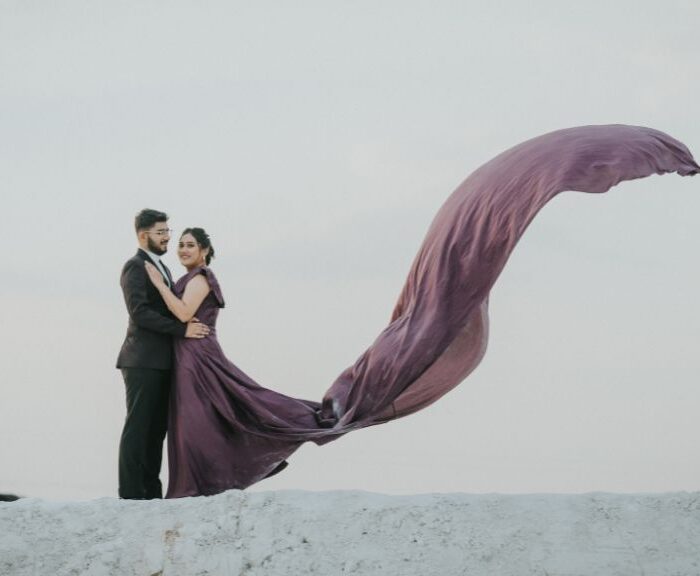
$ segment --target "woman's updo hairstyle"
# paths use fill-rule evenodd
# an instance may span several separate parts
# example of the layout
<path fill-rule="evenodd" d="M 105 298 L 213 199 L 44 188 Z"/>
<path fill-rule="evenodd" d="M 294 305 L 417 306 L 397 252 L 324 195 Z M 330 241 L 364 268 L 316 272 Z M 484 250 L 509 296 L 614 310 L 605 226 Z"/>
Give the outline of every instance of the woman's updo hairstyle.
<path fill-rule="evenodd" d="M 181 238 L 187 234 L 191 234 L 195 239 L 200 249 L 209 249 L 205 259 L 207 266 L 214 257 L 214 250 L 209 236 L 203 228 L 195 227 L 191 228 L 187 228 L 181 233 Z"/>

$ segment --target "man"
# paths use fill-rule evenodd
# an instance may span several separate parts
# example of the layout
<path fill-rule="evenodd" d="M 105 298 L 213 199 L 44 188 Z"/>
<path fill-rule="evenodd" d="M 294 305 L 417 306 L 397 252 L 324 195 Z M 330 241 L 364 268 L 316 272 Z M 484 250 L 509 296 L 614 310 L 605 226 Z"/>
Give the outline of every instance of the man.
<path fill-rule="evenodd" d="M 162 298 L 147 276 L 144 263 L 149 260 L 159 269 L 169 287 L 173 286 L 172 276 L 160 258 L 167 250 L 170 234 L 167 214 L 145 208 L 134 219 L 139 248 L 136 255 L 126 262 L 121 273 L 121 285 L 129 315 L 128 331 L 117 361 L 117 368 L 121 369 L 126 387 L 127 413 L 119 449 L 119 497 L 127 499 L 147 499 L 162 498 L 162 487 L 159 477 L 162 459 L 163 443 L 167 429 L 170 382 L 173 358 L 172 337 L 204 338 L 210 329 L 195 319 L 186 324 L 179 321 L 171 314 Z"/>

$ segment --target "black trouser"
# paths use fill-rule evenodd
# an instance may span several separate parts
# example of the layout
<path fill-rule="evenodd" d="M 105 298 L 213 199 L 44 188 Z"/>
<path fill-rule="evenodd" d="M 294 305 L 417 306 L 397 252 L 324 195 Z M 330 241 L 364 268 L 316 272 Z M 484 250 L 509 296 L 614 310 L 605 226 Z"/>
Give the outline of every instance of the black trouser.
<path fill-rule="evenodd" d="M 159 477 L 162 460 L 163 443 L 167 430 L 168 411 L 171 371 L 141 368 L 123 368 L 122 372 L 126 388 L 126 402 L 127 412 L 119 450 L 119 497 L 127 499 L 145 499 L 162 498 L 162 487 Z"/>

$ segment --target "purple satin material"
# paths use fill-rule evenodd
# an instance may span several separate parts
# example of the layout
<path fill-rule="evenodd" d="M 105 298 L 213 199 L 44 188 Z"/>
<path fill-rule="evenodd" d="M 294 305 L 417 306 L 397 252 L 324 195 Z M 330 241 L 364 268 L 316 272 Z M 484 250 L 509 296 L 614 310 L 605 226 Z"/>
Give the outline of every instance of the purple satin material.
<path fill-rule="evenodd" d="M 622 181 L 673 172 L 686 176 L 700 171 L 685 145 L 663 133 L 649 128 L 619 125 L 566 128 L 529 140 L 502 153 L 472 173 L 445 202 L 434 219 L 410 271 L 389 324 L 358 360 L 341 374 L 326 393 L 321 404 L 292 398 L 261 387 L 226 359 L 214 335 L 202 340 L 178 340 L 175 345 L 176 363 L 169 432 L 170 484 L 167 497 L 217 493 L 230 488 L 244 488 L 271 474 L 306 440 L 322 445 L 352 430 L 405 416 L 431 404 L 461 382 L 478 365 L 485 352 L 488 336 L 488 295 L 512 251 L 531 220 L 548 201 L 563 190 L 602 193 Z M 213 327 L 223 300 L 215 275 L 208 269 L 196 269 L 179 280 L 174 290 L 181 295 L 188 280 L 195 274 L 205 273 L 212 288 L 196 316 Z"/>

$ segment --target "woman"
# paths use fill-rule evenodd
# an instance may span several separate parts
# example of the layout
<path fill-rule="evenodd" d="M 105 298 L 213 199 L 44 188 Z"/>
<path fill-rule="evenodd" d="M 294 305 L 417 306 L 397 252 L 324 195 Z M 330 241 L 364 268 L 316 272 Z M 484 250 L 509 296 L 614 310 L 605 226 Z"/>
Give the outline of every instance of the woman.
<path fill-rule="evenodd" d="M 220 308 L 224 308 L 224 299 L 216 277 L 208 266 L 214 256 L 214 250 L 209 237 L 202 228 L 188 228 L 181 235 L 178 246 L 178 257 L 188 272 L 169 290 L 156 266 L 146 263 L 149 277 L 174 315 L 183 323 L 195 318 L 210 327 L 210 335 L 203 339 L 174 339 L 175 359 L 168 432 L 169 484 L 166 498 L 214 494 L 233 488 L 244 488 L 283 469 L 287 465 L 285 458 L 307 439 L 295 436 L 292 430 L 304 429 L 312 432 L 318 429 L 314 413 L 319 409 L 318 403 L 294 399 L 261 387 L 226 358 L 216 338 L 216 322 Z"/>
<path fill-rule="evenodd" d="M 387 326 L 353 364 L 340 374 L 320 403 L 290 398 L 261 387 L 226 359 L 217 342 L 214 327 L 223 299 L 218 283 L 207 265 L 214 253 L 209 239 L 202 229 L 187 229 L 180 240 L 179 256 L 189 271 L 176 285 L 173 296 L 153 268 L 149 271 L 170 309 L 184 322 L 195 316 L 212 328 L 212 335 L 201 340 L 177 340 L 175 376 L 169 432 L 170 478 L 169 497 L 213 493 L 232 488 L 243 488 L 285 467 L 285 459 L 305 440 L 323 444 L 350 431 L 402 417 L 427 407 L 452 389 L 476 368 L 484 355 L 488 338 L 488 297 L 512 250 L 538 211 L 560 192 L 572 190 L 600 193 L 623 181 L 673 171 L 685 176 L 700 173 L 700 168 L 684 144 L 657 130 L 638 126 L 610 125 L 570 128 L 545 134 L 510 148 L 474 172 L 453 192 L 436 215 L 416 257 Z"/>

